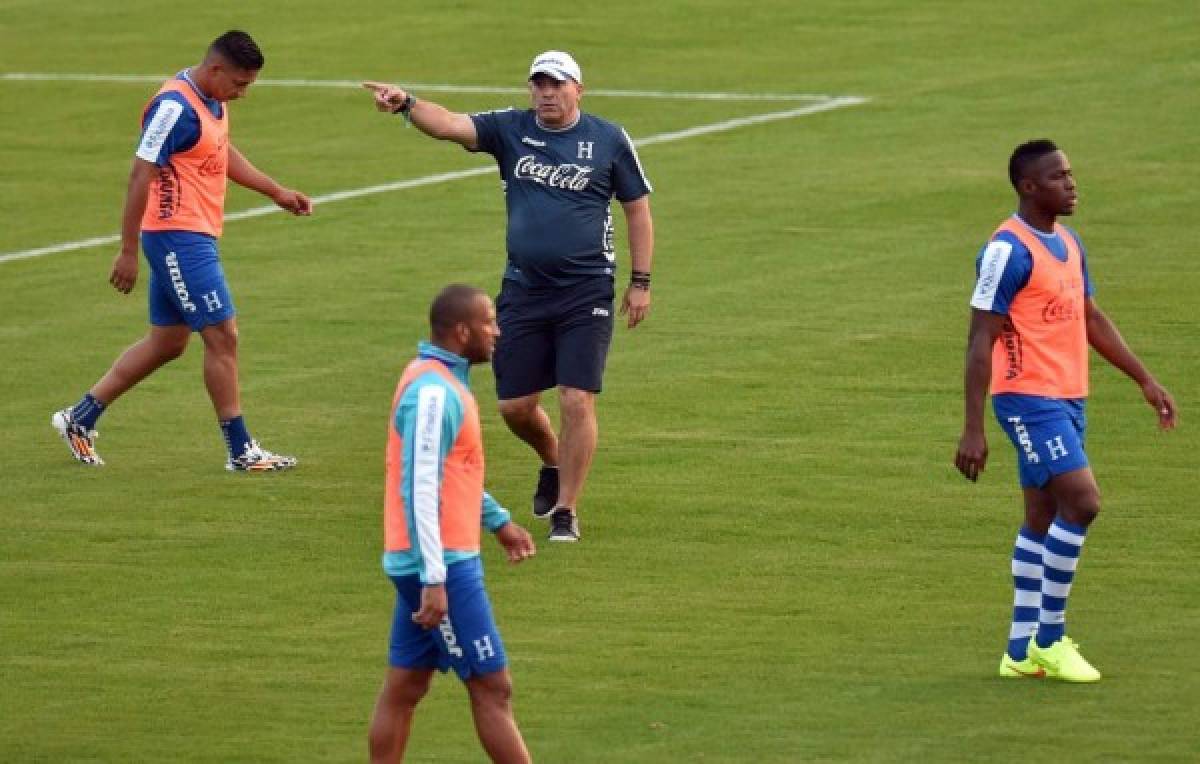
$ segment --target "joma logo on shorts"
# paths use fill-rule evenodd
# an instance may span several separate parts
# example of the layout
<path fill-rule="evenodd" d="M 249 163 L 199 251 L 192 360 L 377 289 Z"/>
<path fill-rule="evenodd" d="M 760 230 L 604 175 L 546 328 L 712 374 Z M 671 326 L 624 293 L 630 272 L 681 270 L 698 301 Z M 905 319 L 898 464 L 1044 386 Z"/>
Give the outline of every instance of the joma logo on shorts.
<path fill-rule="evenodd" d="M 194 313 L 197 309 L 196 305 L 190 301 L 190 296 L 179 265 L 176 253 L 171 252 L 166 256 L 165 261 L 173 288 L 179 299 L 184 310 L 189 313 Z"/>
<path fill-rule="evenodd" d="M 462 658 L 464 654 L 463 649 L 457 645 L 457 639 L 447 615 L 439 622 L 439 628 L 447 647 L 447 651 L 455 657 Z"/>
<path fill-rule="evenodd" d="M 597 308 L 593 308 L 592 315 L 593 316 L 609 317 L 610 313 L 608 309 L 596 307 Z"/>
<path fill-rule="evenodd" d="M 1028 433 L 1019 416 L 1010 416 L 1006 420 L 1013 424 L 1013 428 L 1019 443 L 1025 454 L 1027 462 L 1031 464 L 1041 463 L 1038 455 L 1035 451 Z"/>

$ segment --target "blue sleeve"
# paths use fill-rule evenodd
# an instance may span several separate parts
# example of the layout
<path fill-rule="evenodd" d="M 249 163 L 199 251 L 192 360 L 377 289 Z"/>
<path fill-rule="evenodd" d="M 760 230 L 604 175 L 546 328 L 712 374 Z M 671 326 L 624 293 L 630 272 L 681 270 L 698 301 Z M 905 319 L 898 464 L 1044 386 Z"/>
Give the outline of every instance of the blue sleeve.
<path fill-rule="evenodd" d="M 977 282 L 970 303 L 973 308 L 1007 315 L 1011 304 L 1018 292 L 1026 286 L 1032 273 L 1033 261 L 1028 249 L 1012 234 L 1002 232 L 990 241 L 980 252 L 976 259 Z"/>
<path fill-rule="evenodd" d="M 485 530 L 494 533 L 510 522 L 511 514 L 499 504 L 490 494 L 485 491 L 482 498 L 482 525 Z"/>
<path fill-rule="evenodd" d="M 503 109 L 476 113 L 469 115 L 475 126 L 478 146 L 477 151 L 489 154 L 499 159 L 503 146 L 503 134 L 507 119 L 515 113 L 512 108 Z"/>
<path fill-rule="evenodd" d="M 136 154 L 138 158 L 163 166 L 169 164 L 171 155 L 193 148 L 200 138 L 201 128 L 199 117 L 185 97 L 177 93 L 162 93 L 153 100 L 143 116 L 142 129 Z"/>
<path fill-rule="evenodd" d="M 1082 241 L 1077 233 L 1073 229 L 1063 226 L 1074 239 L 1080 251 L 1082 259 L 1082 267 L 1085 290 L 1085 297 L 1091 298 L 1095 292 L 1091 281 L 1087 263 L 1087 251 Z"/>
<path fill-rule="evenodd" d="M 619 147 L 614 159 L 612 176 L 614 195 L 619 202 L 628 202 L 638 200 L 652 191 L 651 184 L 645 175 L 635 148 L 631 139 L 623 128 L 617 127 Z"/>

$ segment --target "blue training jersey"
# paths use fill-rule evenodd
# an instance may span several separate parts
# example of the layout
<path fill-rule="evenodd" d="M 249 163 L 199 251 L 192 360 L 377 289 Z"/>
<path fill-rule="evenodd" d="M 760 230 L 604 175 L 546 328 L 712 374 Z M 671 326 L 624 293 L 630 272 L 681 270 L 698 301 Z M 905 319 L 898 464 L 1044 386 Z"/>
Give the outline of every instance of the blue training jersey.
<path fill-rule="evenodd" d="M 1005 315 L 1009 314 L 1009 307 L 1019 291 L 1028 283 L 1033 267 L 1032 255 L 1022 242 L 1012 233 L 1005 231 L 997 235 L 982 248 L 976 258 L 976 270 L 977 282 L 970 303 L 973 308 Z M 1057 233 L 1047 234 L 1025 224 L 1018 216 L 1017 220 L 1042 241 L 1056 258 L 1063 262 L 1067 259 L 1066 244 Z M 1074 237 L 1081 253 L 1085 297 L 1091 297 L 1094 292 L 1088 271 L 1086 250 L 1079 236 L 1072 230 L 1063 226 L 1068 234 Z M 982 273 L 991 274 L 1002 268 L 1000 278 L 979 278 Z"/>
<path fill-rule="evenodd" d="M 144 113 L 136 156 L 161 167 L 168 166 L 172 155 L 185 151 L 195 146 L 200 137 L 201 127 L 199 117 L 186 98 L 177 93 L 163 93 L 153 99 Z M 191 80 L 185 70 L 178 73 L 175 79 L 185 81 L 208 107 L 214 117 L 219 118 L 223 112 L 223 106 L 220 101 L 207 98 Z"/>
<path fill-rule="evenodd" d="M 610 202 L 614 197 L 620 202 L 634 201 L 652 192 L 630 137 L 619 125 L 583 112 L 574 126 L 555 130 L 539 126 L 534 110 L 509 109 L 472 114 L 480 150 L 495 157 L 501 174 L 507 212 L 506 248 L 508 258 L 504 277 L 530 287 L 565 286 L 590 276 L 613 276 L 616 267 Z"/>

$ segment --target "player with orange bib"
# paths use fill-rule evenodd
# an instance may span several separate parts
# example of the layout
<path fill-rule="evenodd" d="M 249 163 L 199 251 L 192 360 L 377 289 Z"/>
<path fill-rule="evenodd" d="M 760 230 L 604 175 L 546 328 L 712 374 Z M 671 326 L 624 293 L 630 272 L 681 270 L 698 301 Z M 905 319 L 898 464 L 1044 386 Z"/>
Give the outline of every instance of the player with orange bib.
<path fill-rule="evenodd" d="M 510 707 L 512 688 L 504 646 L 494 621 L 479 556 L 481 529 L 493 532 L 514 564 L 535 554 L 534 541 L 484 489 L 485 464 L 479 409 L 467 386 L 470 365 L 490 361 L 499 332 L 493 302 L 480 289 L 452 284 L 440 293 L 430 308 L 431 341 L 419 343 L 418 356 L 406 367 L 394 394 L 386 455 L 384 570 L 397 592 L 389 648 L 389 668 L 370 727 L 369 746 L 372 762 L 395 762 L 403 757 L 417 704 L 428 690 L 434 671 L 453 668 L 467 688 L 477 735 L 492 761 L 518 764 L 531 760 Z"/>
<path fill-rule="evenodd" d="M 1024 495 L 1025 517 L 1013 550 L 1014 609 L 1008 644 L 998 669 L 1002 678 L 1046 677 L 1075 682 L 1097 682 L 1102 676 L 1080 653 L 1077 645 L 1066 633 L 1065 608 L 1087 530 L 1100 510 L 1099 491 L 1084 449 L 1089 345 L 1138 384 L 1147 402 L 1155 409 L 1161 429 L 1176 426 L 1176 406 L 1170 394 L 1154 379 L 1094 300 L 1084 247 L 1075 232 L 1056 222 L 1058 217 L 1073 214 L 1077 201 L 1075 178 L 1066 155 L 1051 141 L 1038 140 L 1019 145 L 1009 160 L 1009 176 L 1019 198 L 1017 213 L 1001 224 L 978 256 L 965 370 L 965 421 L 955 461 L 963 475 L 974 482 L 985 467 L 988 451 L 984 430 L 984 403 L 990 385 L 995 416 L 1017 450 L 1019 479 Z"/>
<path fill-rule="evenodd" d="M 109 281 L 119 292 L 130 293 L 138 277 L 138 238 L 150 269 L 148 292 L 150 329 L 145 337 L 126 350 L 76 405 L 54 413 L 52 423 L 79 462 L 91 465 L 104 464 L 95 448 L 96 422 L 109 405 L 151 373 L 183 353 L 195 331 L 205 343 L 204 377 L 228 450 L 227 470 L 259 472 L 292 468 L 298 460 L 265 450 L 250 435 L 242 417 L 237 362 L 237 329 L 234 305 L 219 259 L 217 242 L 222 232 L 227 179 L 259 192 L 295 215 L 311 214 L 311 202 L 304 194 L 283 187 L 255 167 L 229 142 L 229 101 L 243 97 L 265 63 L 261 51 L 250 36 L 234 29 L 213 41 L 203 61 L 165 82 L 143 111 L 141 139 L 133 162 L 124 209 L 120 252 L 115 259 Z"/>

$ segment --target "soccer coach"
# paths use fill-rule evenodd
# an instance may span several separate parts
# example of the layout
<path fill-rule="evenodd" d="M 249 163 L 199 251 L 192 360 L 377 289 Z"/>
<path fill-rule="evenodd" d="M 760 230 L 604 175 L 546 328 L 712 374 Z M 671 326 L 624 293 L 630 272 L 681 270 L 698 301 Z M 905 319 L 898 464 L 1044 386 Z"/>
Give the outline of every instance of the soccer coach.
<path fill-rule="evenodd" d="M 533 59 L 528 80 L 532 109 L 508 109 L 472 114 L 455 113 L 395 85 L 366 81 L 380 111 L 397 114 L 433 138 L 455 142 L 470 151 L 492 154 L 500 169 L 507 208 L 507 261 L 497 307 L 501 332 L 493 362 L 500 411 L 509 428 L 536 451 L 543 462 L 533 502 L 534 515 L 550 519 L 550 541 L 579 541 L 578 504 L 599 436 L 594 408 L 612 335 L 615 262 L 610 202 L 615 197 L 625 212 L 632 274 L 619 306 L 631 329 L 648 315 L 654 236 L 648 195 L 651 191 L 631 139 L 621 126 L 579 110 L 583 89 L 581 69 L 569 53 L 549 50 Z M 540 401 L 541 392 L 554 386 L 558 388 L 562 431 L 557 436 Z"/>

